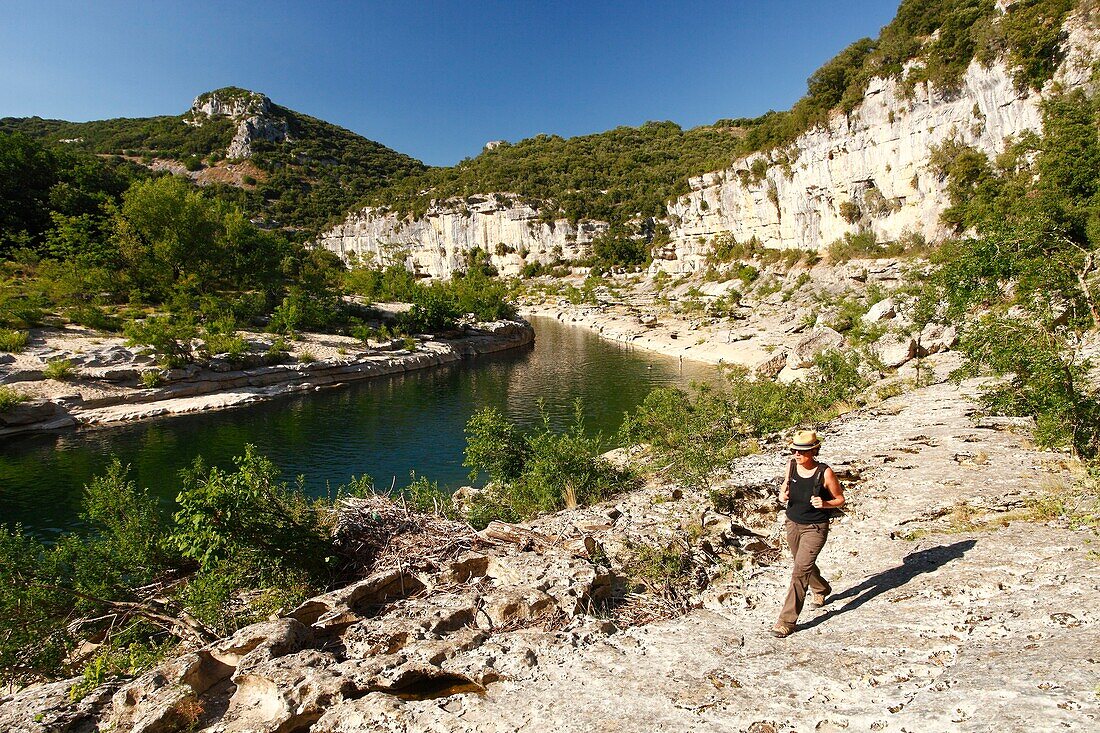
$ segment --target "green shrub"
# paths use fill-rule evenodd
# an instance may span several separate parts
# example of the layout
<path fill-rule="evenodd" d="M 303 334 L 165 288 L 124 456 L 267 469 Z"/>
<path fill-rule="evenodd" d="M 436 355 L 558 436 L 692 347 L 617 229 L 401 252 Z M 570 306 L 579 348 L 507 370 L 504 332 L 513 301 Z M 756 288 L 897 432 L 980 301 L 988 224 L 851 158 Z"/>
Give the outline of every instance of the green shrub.
<path fill-rule="evenodd" d="M 846 233 L 843 238 L 832 242 L 828 247 L 828 258 L 831 263 L 843 263 L 852 259 L 892 257 L 900 254 L 900 249 L 895 245 L 880 244 L 876 240 L 872 231 L 867 231 L 856 234 Z"/>
<path fill-rule="evenodd" d="M 208 357 L 217 354 L 225 354 L 230 362 L 242 362 L 249 351 L 248 343 L 244 338 L 237 335 L 233 327 L 232 319 L 228 319 L 208 324 L 203 330 L 203 349 Z"/>
<path fill-rule="evenodd" d="M 103 308 L 92 305 L 81 305 L 67 310 L 65 314 L 70 323 L 79 325 L 101 331 L 116 333 L 122 329 L 122 322 L 119 317 L 108 312 Z"/>
<path fill-rule="evenodd" d="M 632 480 L 629 474 L 613 466 L 601 457 L 602 440 L 585 434 L 581 409 L 578 403 L 571 425 L 560 433 L 552 428 L 549 415 L 543 409 L 541 426 L 525 434 L 505 421 L 499 412 L 489 407 L 476 413 L 467 424 L 467 445 L 464 465 L 470 468 L 472 479 L 484 473 L 491 479 L 484 494 L 476 500 L 468 519 L 476 527 L 495 518 L 512 521 L 516 518 L 529 518 L 543 512 L 590 504 L 603 500 L 631 485 Z"/>
<path fill-rule="evenodd" d="M 592 256 L 597 266 L 614 267 L 627 267 L 648 265 L 652 258 L 648 247 L 644 241 L 629 236 L 623 233 L 608 231 L 594 238 L 592 242 Z"/>
<path fill-rule="evenodd" d="M 124 331 L 128 345 L 147 345 L 152 347 L 161 363 L 170 368 L 180 367 L 195 360 L 191 342 L 198 336 L 198 328 L 190 317 L 180 316 L 150 316 L 144 319 L 132 321 L 126 324 Z"/>
<path fill-rule="evenodd" d="M 514 481 L 520 477 L 530 453 L 529 439 L 516 426 L 508 421 L 498 409 L 487 407 L 475 412 L 465 426 L 466 445 L 463 465 L 470 469 L 469 479 L 476 482 L 483 474 L 491 483 L 502 484 Z"/>
<path fill-rule="evenodd" d="M 312 352 L 307 349 L 300 349 L 296 355 L 297 361 L 304 364 L 316 362 L 318 359 Z"/>
<path fill-rule="evenodd" d="M 1100 391 L 1089 381 L 1090 361 L 1078 359 L 1067 341 L 1070 334 L 1048 328 L 1031 320 L 985 315 L 965 330 L 960 340 L 960 348 L 968 357 L 967 374 L 990 373 L 1004 377 L 982 393 L 983 406 L 995 414 L 1030 415 L 1036 418 L 1036 442 L 1043 446 L 1071 448 L 1078 455 L 1092 457 L 1100 453 Z"/>
<path fill-rule="evenodd" d="M 679 596 L 688 590 L 693 565 L 690 550 L 681 542 L 675 539 L 668 542 L 653 544 L 629 540 L 624 543 L 625 556 L 621 560 L 624 572 L 632 578 L 642 583 L 650 592 L 674 598 Z"/>
<path fill-rule="evenodd" d="M 72 362 L 67 359 L 56 359 L 47 363 L 43 371 L 45 378 L 58 381 L 66 381 L 74 377 L 75 368 Z"/>
<path fill-rule="evenodd" d="M 0 329 L 0 352 L 5 352 L 18 353 L 23 351 L 27 344 L 29 339 L 29 334 L 24 331 L 18 331 L 6 329 Z"/>
<path fill-rule="evenodd" d="M 414 471 L 410 483 L 401 492 L 401 496 L 410 509 L 424 513 L 430 513 L 449 518 L 453 515 L 453 504 L 448 493 L 440 489 L 437 482 L 430 481 L 424 476 L 417 477 Z"/>
<path fill-rule="evenodd" d="M 831 417 L 835 408 L 853 398 L 867 383 L 859 374 L 860 357 L 852 352 L 830 351 L 816 356 L 814 368 L 804 380 L 790 384 L 752 379 L 744 367 L 729 368 L 722 389 L 696 385 L 690 394 L 675 388 L 659 388 L 652 391 L 634 411 L 625 415 L 618 435 L 621 444 L 645 443 L 650 446 L 655 463 L 676 480 L 693 487 L 705 487 L 713 474 L 729 465 L 732 460 L 755 449 L 755 441 L 764 436 L 796 425 L 811 423 Z"/>
<path fill-rule="evenodd" d="M 29 397 L 21 392 L 11 387 L 0 385 L 0 413 L 5 412 L 11 409 L 16 405 L 29 399 Z"/>
<path fill-rule="evenodd" d="M 330 291 L 310 291 L 298 286 L 291 286 L 288 294 L 272 314 L 268 330 L 276 333 L 293 334 L 302 331 L 328 331 L 347 322 L 347 312 L 338 295 Z"/>
<path fill-rule="evenodd" d="M 154 388 L 162 385 L 164 382 L 163 374 L 158 370 L 148 370 L 142 372 L 140 378 L 142 385 L 146 388 Z"/>
<path fill-rule="evenodd" d="M 177 551 L 207 567 L 215 562 L 254 552 L 270 562 L 325 575 L 334 561 L 334 551 L 329 536 L 333 517 L 322 502 L 310 500 L 300 490 L 293 490 L 281 481 L 279 468 L 268 459 L 256 454 L 253 446 L 247 446 L 244 455 L 233 459 L 237 470 L 229 472 L 213 467 L 207 468 L 200 460 L 182 474 L 183 487 L 177 499 L 178 508 L 171 543 Z"/>

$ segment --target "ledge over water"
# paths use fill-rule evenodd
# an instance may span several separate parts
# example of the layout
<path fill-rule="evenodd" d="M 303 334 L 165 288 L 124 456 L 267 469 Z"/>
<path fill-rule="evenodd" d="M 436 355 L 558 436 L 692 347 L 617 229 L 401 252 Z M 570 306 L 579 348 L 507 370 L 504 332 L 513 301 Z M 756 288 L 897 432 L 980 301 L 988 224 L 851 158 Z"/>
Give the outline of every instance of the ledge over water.
<path fill-rule="evenodd" d="M 190 366 L 179 379 L 163 387 L 127 389 L 89 400 L 80 394 L 25 402 L 0 415 L 0 438 L 26 433 L 82 426 L 110 425 L 151 418 L 230 408 L 249 404 L 287 394 L 312 391 L 360 380 L 451 363 L 463 359 L 525 346 L 534 342 L 534 329 L 523 320 L 504 320 L 469 326 L 461 337 L 449 339 L 429 337 L 411 351 L 369 351 L 353 356 L 225 371 Z"/>

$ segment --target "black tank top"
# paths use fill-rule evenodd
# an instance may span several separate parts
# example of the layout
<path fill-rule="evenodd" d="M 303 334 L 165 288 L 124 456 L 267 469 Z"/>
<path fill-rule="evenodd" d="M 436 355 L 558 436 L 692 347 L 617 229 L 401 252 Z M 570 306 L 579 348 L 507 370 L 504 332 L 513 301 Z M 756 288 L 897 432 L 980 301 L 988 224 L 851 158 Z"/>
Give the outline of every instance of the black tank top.
<path fill-rule="evenodd" d="M 829 522 L 829 510 L 814 508 L 809 500 L 813 496 L 823 496 L 824 475 L 829 466 L 819 462 L 817 469 L 813 475 L 807 478 L 799 475 L 796 463 L 792 460 L 790 465 L 789 498 L 786 511 L 786 517 L 797 524 L 813 524 Z"/>

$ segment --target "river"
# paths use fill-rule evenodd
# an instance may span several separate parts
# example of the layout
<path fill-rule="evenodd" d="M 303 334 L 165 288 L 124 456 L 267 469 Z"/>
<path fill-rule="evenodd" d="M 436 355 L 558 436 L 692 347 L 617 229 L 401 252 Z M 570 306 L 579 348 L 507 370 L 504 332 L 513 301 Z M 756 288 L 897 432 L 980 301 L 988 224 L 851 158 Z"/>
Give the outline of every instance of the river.
<path fill-rule="evenodd" d="M 654 386 L 687 386 L 693 381 L 714 383 L 718 378 L 716 367 L 663 356 L 600 339 L 593 332 L 543 317 L 531 319 L 537 335 L 534 347 L 401 374 L 229 410 L 159 419 L 118 427 L 26 436 L 7 440 L 0 448 L 0 523 L 19 524 L 46 537 L 79 526 L 81 489 L 116 457 L 131 467 L 130 478 L 169 505 L 179 490 L 178 473 L 200 455 L 208 464 L 229 468 L 248 443 L 277 463 L 288 479 L 304 475 L 306 490 L 318 496 L 333 491 L 353 475 L 369 474 L 381 488 L 406 485 L 411 470 L 452 489 L 469 482 L 462 464 L 465 423 L 478 408 L 495 405 L 512 421 L 531 427 L 539 418 L 540 399 L 557 426 L 571 420 L 574 402 L 580 398 L 588 431 L 613 436 L 625 412 L 636 406 Z"/>

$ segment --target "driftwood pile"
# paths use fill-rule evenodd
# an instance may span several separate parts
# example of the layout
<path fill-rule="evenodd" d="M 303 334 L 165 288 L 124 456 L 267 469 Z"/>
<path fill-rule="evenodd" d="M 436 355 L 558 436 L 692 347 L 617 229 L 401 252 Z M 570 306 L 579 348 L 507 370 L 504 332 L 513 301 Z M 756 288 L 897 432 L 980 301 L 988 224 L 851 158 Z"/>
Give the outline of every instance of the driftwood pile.
<path fill-rule="evenodd" d="M 414 511 L 401 500 L 382 495 L 365 496 L 341 500 L 334 535 L 337 543 L 345 554 L 372 572 L 400 569 L 417 572 L 436 572 L 465 552 L 486 544 L 467 523 L 448 519 L 438 513 Z"/>

